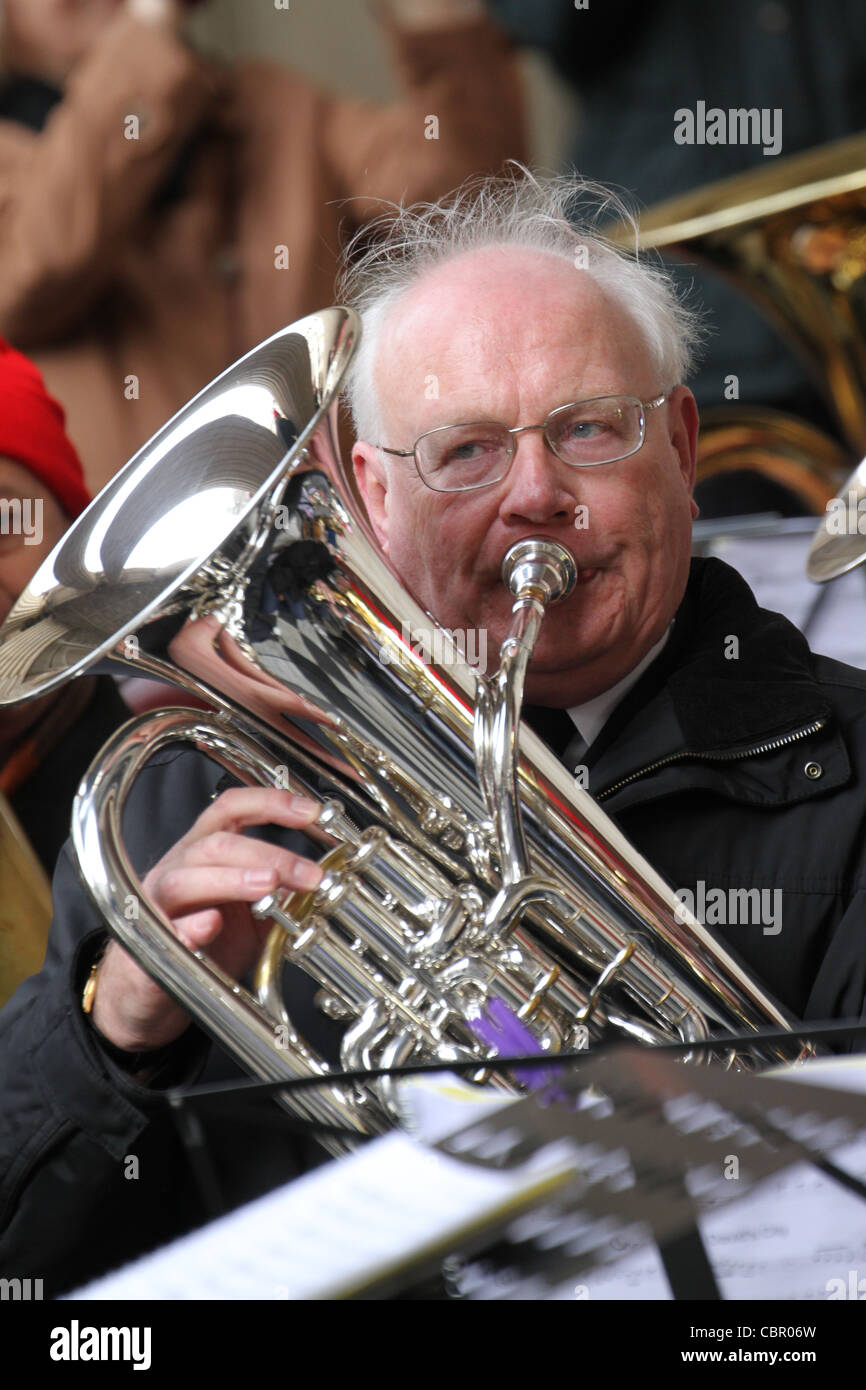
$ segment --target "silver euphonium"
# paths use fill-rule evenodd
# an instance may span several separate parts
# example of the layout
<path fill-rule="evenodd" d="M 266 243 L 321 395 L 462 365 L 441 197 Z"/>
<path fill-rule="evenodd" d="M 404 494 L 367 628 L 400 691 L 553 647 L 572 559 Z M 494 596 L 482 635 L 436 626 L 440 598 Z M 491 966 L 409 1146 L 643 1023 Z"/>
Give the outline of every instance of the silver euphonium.
<path fill-rule="evenodd" d="M 568 591 L 576 578 L 570 553 L 550 541 L 521 541 L 506 558 L 502 575 L 515 603 L 495 674 L 480 678 L 466 652 L 405 592 L 373 538 L 336 444 L 336 396 L 360 332 L 355 313 L 333 307 L 285 328 L 229 368 L 168 423 L 105 488 L 46 561 L 0 631 L 0 703 L 37 696 L 108 659 L 140 675 L 168 679 L 209 704 L 213 712 L 173 709 L 134 718 L 109 741 L 83 781 L 73 815 L 73 843 L 87 888 L 113 933 L 138 962 L 255 1075 L 276 1080 L 327 1074 L 327 1065 L 298 1034 L 285 1006 L 280 979 L 286 962 L 299 965 L 318 981 L 321 1010 L 346 1024 L 341 1060 L 348 1069 L 418 1060 L 471 1062 L 523 1047 L 555 1053 L 612 1033 L 648 1044 L 793 1024 L 696 919 L 519 716 L 524 674 L 546 606 Z M 162 747 L 179 742 L 196 744 L 246 783 L 288 787 L 323 803 L 311 837 L 321 845 L 325 877 L 316 892 L 266 896 L 254 910 L 273 923 L 251 993 L 179 941 L 163 914 L 146 899 L 121 842 L 120 825 L 128 790 L 141 767 Z M 368 1135 L 387 1126 L 395 1107 L 392 1089 L 383 1081 L 363 1090 L 327 1085 L 295 1092 L 284 1101 L 306 1118 Z M 763 1047 L 763 1061 L 795 1056 L 801 1048 L 792 1036 L 790 1048 Z"/>

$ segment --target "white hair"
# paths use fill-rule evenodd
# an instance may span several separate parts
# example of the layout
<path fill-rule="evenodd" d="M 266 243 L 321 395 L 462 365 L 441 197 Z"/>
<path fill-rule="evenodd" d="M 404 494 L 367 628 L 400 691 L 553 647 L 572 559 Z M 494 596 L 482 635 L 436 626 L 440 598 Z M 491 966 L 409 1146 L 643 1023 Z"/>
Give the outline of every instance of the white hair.
<path fill-rule="evenodd" d="M 360 345 L 344 386 L 357 437 L 372 443 L 381 436 L 381 419 L 374 383 L 374 367 L 382 325 L 397 301 L 432 268 L 468 252 L 484 248 L 525 248 L 555 255 L 586 272 L 623 307 L 642 334 L 662 388 L 668 390 L 685 379 L 693 367 L 703 333 L 699 315 L 684 304 L 669 273 L 659 264 L 651 265 L 637 255 L 637 223 L 634 215 L 613 191 L 574 175 L 537 174 L 518 165 L 504 177 L 471 180 L 438 202 L 405 207 L 396 205 L 353 238 L 339 285 L 340 300 L 361 314 L 363 329 Z M 631 229 L 635 247 L 623 247 L 598 230 L 604 220 Z"/>

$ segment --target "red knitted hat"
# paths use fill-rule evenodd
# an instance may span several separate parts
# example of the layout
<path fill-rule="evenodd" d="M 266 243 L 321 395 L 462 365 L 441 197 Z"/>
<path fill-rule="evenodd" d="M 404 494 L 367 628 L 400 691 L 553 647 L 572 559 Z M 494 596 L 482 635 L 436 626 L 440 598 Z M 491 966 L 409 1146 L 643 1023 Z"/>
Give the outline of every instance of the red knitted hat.
<path fill-rule="evenodd" d="M 89 504 L 90 496 L 85 485 L 80 459 L 65 431 L 65 415 L 61 406 L 46 390 L 41 374 L 32 362 L 0 338 L 0 454 L 22 464 L 35 474 L 53 494 L 66 513 L 73 519 Z"/>

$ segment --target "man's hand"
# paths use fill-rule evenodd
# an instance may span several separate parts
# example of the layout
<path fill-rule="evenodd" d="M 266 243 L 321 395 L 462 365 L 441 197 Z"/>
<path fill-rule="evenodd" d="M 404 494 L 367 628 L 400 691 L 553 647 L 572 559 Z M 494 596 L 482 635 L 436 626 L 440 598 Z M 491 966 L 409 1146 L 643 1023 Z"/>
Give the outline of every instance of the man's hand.
<path fill-rule="evenodd" d="M 138 20 L 146 23 L 157 24 L 177 29 L 180 24 L 182 10 L 179 0 L 125 0 L 125 8 L 128 13 Z"/>
<path fill-rule="evenodd" d="M 152 868 L 142 882 L 146 893 L 169 917 L 179 938 L 193 950 L 205 949 L 213 961 L 235 978 L 240 978 L 254 965 L 271 924 L 253 919 L 249 905 L 280 886 L 300 891 L 317 887 L 323 874 L 315 863 L 289 851 L 241 834 L 247 827 L 270 824 L 299 829 L 311 825 L 321 809 L 317 803 L 277 789 L 241 788 L 222 793 L 198 818 L 186 835 Z M 190 1017 L 113 941 L 100 966 L 91 1020 L 104 1038 L 123 1050 L 138 1051 L 160 1048 L 176 1040 L 190 1023 Z"/>
<path fill-rule="evenodd" d="M 147 22 L 173 28 L 179 28 L 181 8 L 177 0 L 74 0 L 0 0 L 0 25 L 3 48 L 2 60 L 10 70 L 37 77 L 55 86 L 64 86 L 70 75 L 96 46 L 116 16 L 127 13 Z"/>
<path fill-rule="evenodd" d="M 484 0 L 379 0 L 374 7 L 386 18 L 406 30 L 433 31 L 475 22 L 486 14 Z"/>

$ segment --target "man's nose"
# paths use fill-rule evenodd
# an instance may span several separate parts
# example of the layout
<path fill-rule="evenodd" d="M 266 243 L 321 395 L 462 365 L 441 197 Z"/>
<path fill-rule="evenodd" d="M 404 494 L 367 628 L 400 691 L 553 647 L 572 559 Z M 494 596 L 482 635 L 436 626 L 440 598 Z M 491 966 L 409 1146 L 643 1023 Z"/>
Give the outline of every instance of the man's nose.
<path fill-rule="evenodd" d="M 501 514 L 505 520 L 522 518 L 537 523 L 571 517 L 575 504 L 572 475 L 576 470 L 571 469 L 555 455 L 549 447 L 541 429 L 524 429 L 514 436 L 516 450 L 506 479 Z"/>

